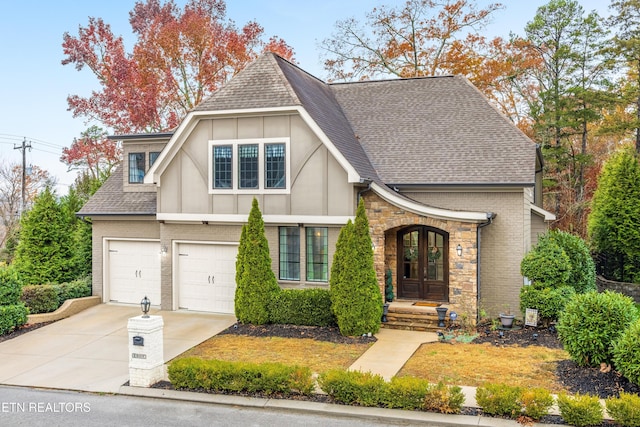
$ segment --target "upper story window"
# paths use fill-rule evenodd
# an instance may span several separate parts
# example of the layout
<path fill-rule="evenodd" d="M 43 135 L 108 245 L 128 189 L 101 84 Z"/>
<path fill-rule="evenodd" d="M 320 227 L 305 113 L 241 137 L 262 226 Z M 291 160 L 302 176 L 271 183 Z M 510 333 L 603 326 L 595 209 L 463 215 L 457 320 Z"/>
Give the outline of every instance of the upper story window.
<path fill-rule="evenodd" d="M 209 141 L 210 171 L 209 177 L 210 181 L 209 192 L 213 194 L 222 193 L 258 193 L 285 194 L 290 191 L 289 173 L 290 167 L 289 138 L 265 138 L 263 139 L 217 140 Z"/>
<path fill-rule="evenodd" d="M 149 152 L 149 167 L 153 166 L 153 165 L 161 153 L 162 152 L 157 151 L 155 152 Z"/>
<path fill-rule="evenodd" d="M 129 183 L 142 183 L 144 179 L 145 171 L 145 153 L 129 153 L 128 159 L 129 163 Z"/>

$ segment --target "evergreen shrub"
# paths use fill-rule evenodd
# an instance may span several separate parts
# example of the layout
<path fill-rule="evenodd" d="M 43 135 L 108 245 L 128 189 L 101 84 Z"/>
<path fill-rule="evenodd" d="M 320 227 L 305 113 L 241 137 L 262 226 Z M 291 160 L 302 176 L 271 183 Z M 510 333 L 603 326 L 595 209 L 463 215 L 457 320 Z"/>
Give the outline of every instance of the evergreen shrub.
<path fill-rule="evenodd" d="M 22 302 L 17 304 L 7 305 L 0 305 L 0 335 L 13 331 L 16 328 L 23 325 L 27 322 L 28 308 Z"/>
<path fill-rule="evenodd" d="M 569 424 L 578 427 L 592 426 L 601 424 L 603 420 L 603 408 L 597 396 L 585 395 L 577 394 L 571 397 L 565 393 L 558 394 L 557 402 L 560 414 L 565 421 Z"/>
<path fill-rule="evenodd" d="M 382 402 L 385 407 L 408 410 L 416 410 L 423 409 L 425 397 L 430 389 L 430 385 L 428 381 L 423 379 L 408 376 L 406 377 L 393 377 L 386 387 Z"/>
<path fill-rule="evenodd" d="M 270 303 L 269 308 L 272 323 L 328 327 L 336 325 L 335 317 L 331 309 L 331 302 L 329 291 L 324 289 L 313 289 L 284 289 L 274 295 Z"/>
<path fill-rule="evenodd" d="M 308 367 L 289 366 L 278 363 L 262 363 L 234 362 L 215 360 L 204 360 L 200 358 L 192 357 L 175 360 L 169 364 L 168 371 L 169 381 L 178 389 L 202 389 L 213 392 L 233 392 L 262 393 L 266 395 L 286 395 L 299 394 L 310 395 L 313 390 L 313 380 L 311 371 Z"/>
<path fill-rule="evenodd" d="M 613 362 L 616 370 L 631 382 L 640 386 L 640 318 L 632 323 L 629 327 L 624 330 L 618 339 L 613 345 Z M 640 415 L 640 406 L 638 409 Z"/>
<path fill-rule="evenodd" d="M 450 414 L 456 414 L 460 413 L 465 400 L 464 394 L 459 386 L 448 386 L 442 382 L 437 383 L 439 384 L 431 384 L 425 396 L 423 404 L 423 409 L 429 411 Z"/>
<path fill-rule="evenodd" d="M 355 223 L 350 222 L 341 230 L 336 246 L 331 273 L 330 287 L 332 306 L 341 334 L 348 336 L 355 336 L 370 333 L 375 333 L 379 331 L 383 309 L 382 296 L 379 288 L 373 262 L 373 254 L 372 243 L 369 232 L 369 225 L 364 206 L 364 202 L 360 200 L 356 213 Z"/>
<path fill-rule="evenodd" d="M 45 284 L 41 285 L 27 285 L 23 287 L 21 300 L 29 309 L 30 314 L 48 313 L 54 311 L 59 307 L 58 296 L 55 286 L 51 284 Z"/>
<path fill-rule="evenodd" d="M 557 325 L 558 336 L 564 347 L 574 361 L 580 366 L 596 366 L 602 363 L 610 363 L 612 359 L 612 345 L 622 333 L 638 316 L 637 310 L 631 298 L 616 292 L 607 291 L 603 293 L 591 292 L 575 295 L 566 305 Z"/>
<path fill-rule="evenodd" d="M 387 394 L 386 389 L 387 384 L 382 376 L 368 372 L 336 370 L 331 370 L 318 375 L 318 384 L 322 390 L 337 402 L 349 405 L 376 406 L 384 400 L 384 396 Z"/>
<path fill-rule="evenodd" d="M 0 306 L 17 304 L 20 300 L 21 296 L 22 282 L 16 270 L 9 266 L 0 267 Z"/>
<path fill-rule="evenodd" d="M 522 414 L 535 420 L 538 420 L 548 414 L 554 402 L 554 398 L 548 390 L 541 388 L 530 388 L 528 389 L 522 389 L 519 399 L 520 404 L 522 408 Z"/>
<path fill-rule="evenodd" d="M 546 288 L 537 288 L 533 286 L 523 286 L 520 290 L 520 311 L 525 314 L 527 308 L 537 309 L 540 320 L 546 325 L 558 319 L 567 303 L 576 293 L 575 289 L 570 286 L 562 286 L 558 288 L 544 287 Z"/>
<path fill-rule="evenodd" d="M 260 325 L 270 322 L 269 304 L 272 299 L 280 290 L 276 277 L 271 268 L 271 258 L 269 252 L 268 242 L 265 235 L 264 222 L 256 199 L 254 198 L 249 216 L 248 223 L 244 225 L 239 245 L 236 264 L 236 270 L 235 313 L 239 322 Z"/>
<path fill-rule="evenodd" d="M 606 399 L 605 402 L 607 412 L 616 423 L 624 427 L 640 427 L 640 396 L 636 394 L 621 392 L 619 397 L 614 397 Z"/>
<path fill-rule="evenodd" d="M 511 386 L 504 384 L 496 384 L 490 383 L 477 388 L 475 397 L 477 402 L 481 407 L 483 412 L 490 415 L 497 415 L 515 418 L 520 415 L 521 409 L 519 400 L 521 392 L 520 387 Z"/>

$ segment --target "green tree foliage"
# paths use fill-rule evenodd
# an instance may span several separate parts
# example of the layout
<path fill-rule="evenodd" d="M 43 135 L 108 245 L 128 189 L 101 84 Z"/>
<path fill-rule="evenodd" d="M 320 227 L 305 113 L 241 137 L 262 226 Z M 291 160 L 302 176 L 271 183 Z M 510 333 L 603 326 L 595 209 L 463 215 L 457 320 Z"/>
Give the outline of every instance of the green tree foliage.
<path fill-rule="evenodd" d="M 373 253 L 372 244 L 369 232 L 369 225 L 362 199 L 358 206 L 354 223 L 349 222 L 340 233 L 337 245 L 331 272 L 330 289 L 333 310 L 339 327 L 342 334 L 348 336 L 360 335 L 367 333 L 375 333 L 379 330 L 382 313 L 382 299 L 373 264 Z"/>
<path fill-rule="evenodd" d="M 603 293 L 591 292 L 576 295 L 566 304 L 564 313 L 560 317 L 557 327 L 558 337 L 573 360 L 580 366 L 596 366 L 602 363 L 610 363 L 613 357 L 612 346 L 626 329 L 639 317 L 633 301 L 630 297 L 614 292 L 607 291 Z"/>
<path fill-rule="evenodd" d="M 238 320 L 243 323 L 264 324 L 270 322 L 269 307 L 272 297 L 280 290 L 274 273 L 271 268 L 271 260 L 269 252 L 268 242 L 265 235 L 264 223 L 257 201 L 254 197 L 251 211 L 249 216 L 248 223 L 244 225 L 239 247 L 236 264 L 239 272 L 236 276 L 235 313 Z"/>
<path fill-rule="evenodd" d="M 614 365 L 617 371 L 634 384 L 640 385 L 640 320 L 636 320 L 627 328 L 623 331 L 619 339 L 614 343 L 613 352 L 613 359 Z M 640 412 L 637 414 L 640 418 Z"/>
<path fill-rule="evenodd" d="M 598 186 L 592 201 L 592 208 L 588 223 L 589 236 L 592 248 L 596 253 L 605 254 L 613 258 L 621 259 L 622 268 L 612 272 L 613 277 L 609 277 L 615 280 L 640 282 L 640 167 L 638 155 L 630 148 L 626 148 L 614 153 L 604 166 L 598 181 Z"/>
<path fill-rule="evenodd" d="M 622 98 L 627 100 L 626 107 L 633 109 L 635 114 L 623 125 L 626 129 L 635 129 L 635 150 L 640 155 L 640 107 L 640 63 L 640 0 L 615 0 L 611 2 L 610 8 L 617 13 L 609 18 L 609 25 L 616 27 L 617 31 L 613 39 L 613 51 L 618 54 L 630 72 L 630 74 L 634 80 L 627 87 L 628 95 Z"/>
<path fill-rule="evenodd" d="M 75 273 L 73 263 L 72 238 L 69 232 L 70 225 L 68 213 L 56 199 L 54 192 L 47 188 L 36 199 L 32 209 L 21 219 L 21 233 L 14 261 L 14 265 L 26 284 L 39 284 L 53 282 L 61 282 L 75 279 Z"/>
<path fill-rule="evenodd" d="M 555 241 L 563 250 L 569 259 L 570 265 L 568 284 L 574 288 L 577 293 L 582 293 L 596 290 L 596 283 L 595 264 L 588 247 L 584 240 L 578 236 L 570 233 L 558 230 L 552 230 L 543 238 Z"/>

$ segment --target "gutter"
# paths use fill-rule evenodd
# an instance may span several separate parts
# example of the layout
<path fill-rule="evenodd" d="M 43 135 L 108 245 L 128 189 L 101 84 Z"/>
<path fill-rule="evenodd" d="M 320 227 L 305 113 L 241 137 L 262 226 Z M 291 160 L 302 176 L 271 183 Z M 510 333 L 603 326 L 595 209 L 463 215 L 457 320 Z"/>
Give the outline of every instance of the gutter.
<path fill-rule="evenodd" d="M 481 290 L 481 230 L 481 229 L 491 224 L 493 220 L 496 216 L 496 214 L 492 212 L 487 212 L 487 221 L 478 225 L 477 228 L 476 238 L 477 254 L 477 306 L 476 322 L 479 322 L 480 312 Z"/>

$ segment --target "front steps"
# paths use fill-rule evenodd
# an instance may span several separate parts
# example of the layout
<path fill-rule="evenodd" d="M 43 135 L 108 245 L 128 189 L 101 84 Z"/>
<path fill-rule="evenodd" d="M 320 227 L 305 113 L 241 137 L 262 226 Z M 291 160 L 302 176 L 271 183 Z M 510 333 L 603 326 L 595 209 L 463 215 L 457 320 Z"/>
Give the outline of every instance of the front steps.
<path fill-rule="evenodd" d="M 386 321 L 381 324 L 383 328 L 417 331 L 425 331 L 434 332 L 445 328 L 438 328 L 438 316 L 435 307 L 429 307 L 412 305 L 416 301 L 394 301 L 390 303 Z M 447 307 L 444 303 L 441 307 Z M 448 312 L 447 317 L 446 324 L 448 320 Z"/>

